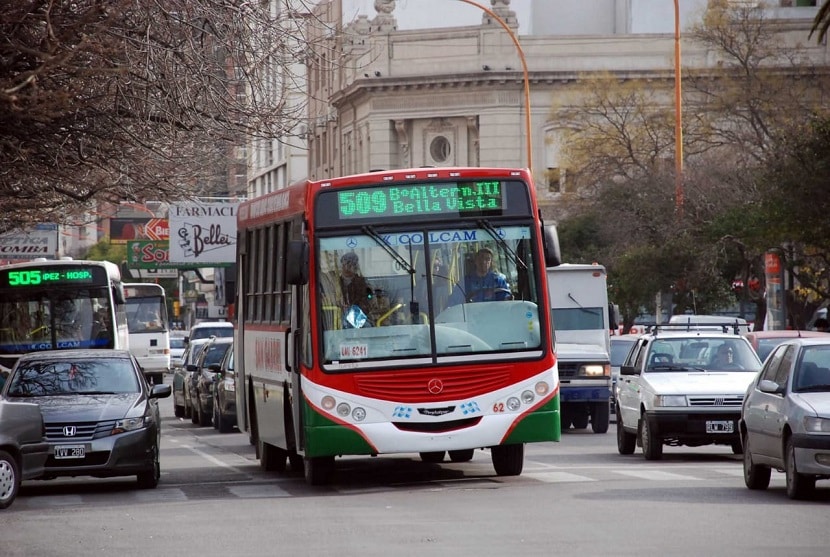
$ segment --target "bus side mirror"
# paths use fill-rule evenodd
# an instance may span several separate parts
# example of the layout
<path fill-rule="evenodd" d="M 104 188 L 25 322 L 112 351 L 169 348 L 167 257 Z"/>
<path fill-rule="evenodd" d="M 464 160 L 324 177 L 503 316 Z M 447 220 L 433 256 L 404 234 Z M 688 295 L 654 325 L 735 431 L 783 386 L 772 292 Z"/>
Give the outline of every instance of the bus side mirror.
<path fill-rule="evenodd" d="M 543 226 L 542 227 L 542 234 L 544 250 L 545 263 L 546 267 L 555 267 L 560 265 L 562 261 L 557 229 L 556 229 L 555 225 Z"/>
<path fill-rule="evenodd" d="M 117 304 L 126 304 L 126 297 L 124 289 L 123 284 L 119 283 L 112 286 L 113 292 L 113 296 Z"/>
<path fill-rule="evenodd" d="M 619 328 L 619 316 L 620 312 L 618 304 L 609 303 L 608 307 L 609 317 L 609 329 L 615 331 Z"/>
<path fill-rule="evenodd" d="M 309 269 L 309 247 L 307 241 L 303 240 L 292 240 L 288 242 L 286 264 L 286 280 L 288 284 L 297 285 L 304 285 L 308 283 Z"/>

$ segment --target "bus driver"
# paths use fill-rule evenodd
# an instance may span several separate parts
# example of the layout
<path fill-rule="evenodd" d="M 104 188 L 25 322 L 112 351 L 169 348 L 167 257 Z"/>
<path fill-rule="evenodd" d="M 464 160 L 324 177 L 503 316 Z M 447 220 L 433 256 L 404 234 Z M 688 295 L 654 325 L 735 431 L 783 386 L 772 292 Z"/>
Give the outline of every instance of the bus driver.
<path fill-rule="evenodd" d="M 450 298 L 450 305 L 455 305 L 465 302 L 500 301 L 513 299 L 506 277 L 502 274 L 492 269 L 493 253 L 489 248 L 482 248 L 476 253 L 474 261 L 475 265 L 474 271 L 465 277 L 463 292 L 457 284 Z"/>

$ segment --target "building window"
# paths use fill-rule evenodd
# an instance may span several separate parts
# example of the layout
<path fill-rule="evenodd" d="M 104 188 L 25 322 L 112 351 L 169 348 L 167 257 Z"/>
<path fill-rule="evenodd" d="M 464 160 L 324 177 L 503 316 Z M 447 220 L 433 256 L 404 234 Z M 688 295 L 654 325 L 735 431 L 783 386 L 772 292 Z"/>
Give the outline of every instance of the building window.
<path fill-rule="evenodd" d="M 438 163 L 445 162 L 450 156 L 451 152 L 451 146 L 449 140 L 444 136 L 437 136 L 431 141 L 429 149 L 431 158 Z"/>
<path fill-rule="evenodd" d="M 564 172 L 559 168 L 553 167 L 548 167 L 546 172 L 546 176 L 548 185 L 548 191 L 552 193 L 560 193 L 562 190 L 562 185 L 563 177 Z"/>

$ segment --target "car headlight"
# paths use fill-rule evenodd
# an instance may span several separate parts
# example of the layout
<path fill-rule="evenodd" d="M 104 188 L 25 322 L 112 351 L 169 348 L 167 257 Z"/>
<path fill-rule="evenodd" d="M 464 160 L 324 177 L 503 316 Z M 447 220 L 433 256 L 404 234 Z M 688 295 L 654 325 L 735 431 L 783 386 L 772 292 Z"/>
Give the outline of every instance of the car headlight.
<path fill-rule="evenodd" d="M 124 432 L 132 431 L 144 428 L 147 425 L 152 422 L 152 419 L 147 416 L 140 417 L 125 418 L 116 422 L 112 432 L 112 434 L 116 434 Z"/>
<path fill-rule="evenodd" d="M 658 395 L 654 397 L 654 407 L 676 407 L 687 406 L 687 400 L 685 395 Z"/>
<path fill-rule="evenodd" d="M 807 433 L 830 433 L 830 419 L 813 416 L 806 416 L 803 420 L 804 428 Z"/>

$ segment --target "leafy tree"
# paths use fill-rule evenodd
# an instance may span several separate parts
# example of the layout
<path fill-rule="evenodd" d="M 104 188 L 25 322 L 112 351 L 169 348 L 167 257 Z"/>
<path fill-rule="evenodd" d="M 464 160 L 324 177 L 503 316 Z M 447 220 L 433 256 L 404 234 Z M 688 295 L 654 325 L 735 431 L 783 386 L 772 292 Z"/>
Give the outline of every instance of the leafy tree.
<path fill-rule="evenodd" d="M 105 237 L 90 247 L 82 257 L 84 259 L 99 261 L 110 261 L 119 265 L 127 259 L 127 255 L 126 244 L 117 244 L 111 243 L 109 238 Z"/>

